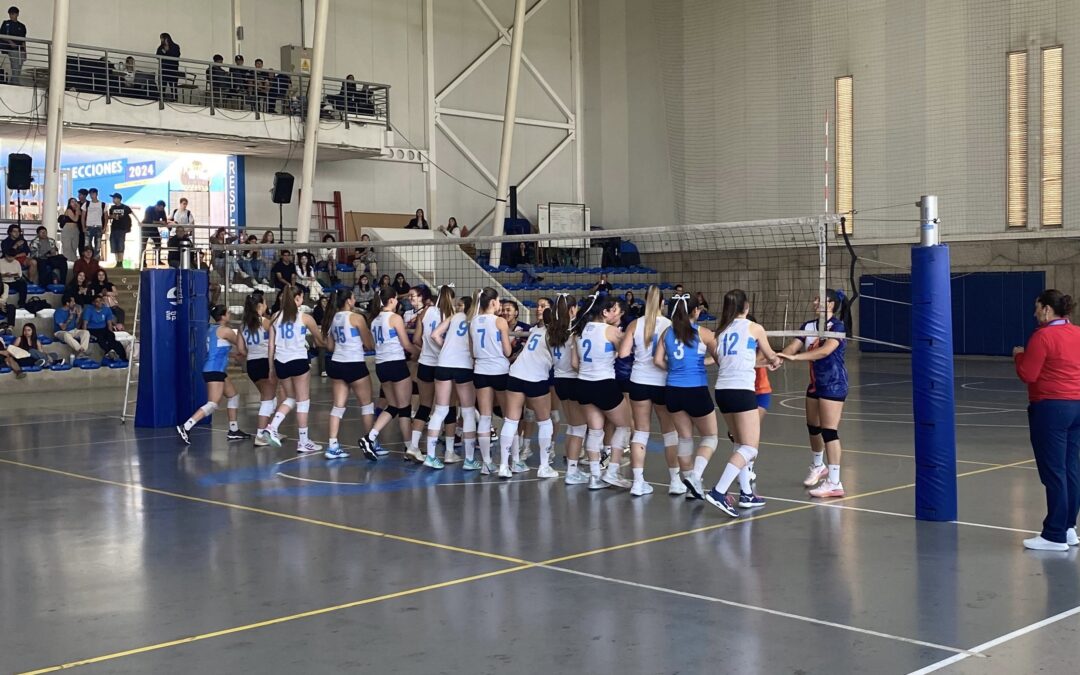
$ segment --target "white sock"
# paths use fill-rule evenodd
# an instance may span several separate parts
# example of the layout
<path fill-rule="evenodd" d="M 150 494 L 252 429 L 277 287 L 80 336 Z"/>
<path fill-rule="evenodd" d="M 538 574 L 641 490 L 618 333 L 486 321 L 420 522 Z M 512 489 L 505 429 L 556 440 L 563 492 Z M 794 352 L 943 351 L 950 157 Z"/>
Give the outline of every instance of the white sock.
<path fill-rule="evenodd" d="M 674 481 L 680 478 L 680 471 L 679 467 L 668 468 L 670 480 Z"/>
<path fill-rule="evenodd" d="M 438 436 L 426 436 L 426 456 L 433 458 L 435 457 Z"/>
<path fill-rule="evenodd" d="M 478 443 L 483 462 L 488 464 L 491 463 L 491 443 L 490 434 L 488 431 L 487 433 L 479 434 L 477 438 Z"/>
<path fill-rule="evenodd" d="M 273 417 L 268 427 L 270 431 L 274 432 L 276 433 L 281 423 L 285 418 L 287 414 L 280 412 L 276 412 Z"/>
<path fill-rule="evenodd" d="M 373 427 L 369 432 L 367 438 L 373 443 L 377 441 L 379 435 L 379 431 Z"/>
<path fill-rule="evenodd" d="M 578 467 L 578 460 L 572 460 L 568 459 L 567 464 L 568 472 L 574 472 Z"/>
<path fill-rule="evenodd" d="M 475 454 L 475 438 L 467 438 L 463 438 L 465 458 L 468 461 L 473 461 Z"/>
<path fill-rule="evenodd" d="M 740 490 L 743 494 L 752 494 L 752 487 L 751 483 L 749 465 L 748 466 L 739 471 L 738 478 Z"/>
<path fill-rule="evenodd" d="M 239 426 L 237 421 L 230 421 L 229 424 L 229 430 L 232 431 L 237 431 L 239 430 Z"/>
<path fill-rule="evenodd" d="M 298 427 L 299 444 L 305 444 L 309 442 L 308 435 L 308 427 Z"/>
<path fill-rule="evenodd" d="M 828 481 L 833 484 L 840 484 L 840 465 L 836 464 L 829 464 L 828 467 Z"/>
<path fill-rule="evenodd" d="M 694 458 L 693 475 L 700 480 L 702 477 L 708 462 L 706 458 L 699 456 Z"/>
<path fill-rule="evenodd" d="M 516 434 L 513 438 L 512 447 L 512 456 L 514 464 L 520 463 L 521 451 L 521 436 Z"/>
<path fill-rule="evenodd" d="M 747 463 L 747 468 L 752 472 L 754 471 L 755 461 L 751 461 Z"/>
<path fill-rule="evenodd" d="M 421 430 L 416 430 L 414 429 L 411 434 L 410 449 L 418 449 L 421 436 Z"/>
<path fill-rule="evenodd" d="M 455 439 L 454 435 L 447 435 L 444 440 L 446 449 L 445 451 L 448 455 L 454 451 Z"/>
<path fill-rule="evenodd" d="M 266 427 L 262 427 L 257 429 L 257 435 L 261 435 L 265 434 L 267 430 Z"/>
<path fill-rule="evenodd" d="M 812 452 L 813 458 L 813 467 L 819 467 L 824 465 L 824 451 L 820 452 Z"/>
<path fill-rule="evenodd" d="M 591 460 L 589 461 L 590 469 L 590 474 L 598 478 L 601 476 L 601 471 L 599 459 L 595 461 Z"/>
<path fill-rule="evenodd" d="M 328 439 L 328 445 L 332 447 L 333 446 L 338 445 L 338 439 L 335 437 L 333 437 Z"/>
<path fill-rule="evenodd" d="M 740 470 L 739 468 L 729 462 L 725 467 L 724 471 L 720 479 L 715 486 L 715 490 L 721 494 L 725 494 L 739 474 Z"/>
<path fill-rule="evenodd" d="M 522 444 L 522 448 L 527 454 L 531 450 L 532 438 L 524 438 Z"/>
<path fill-rule="evenodd" d="M 188 418 L 183 425 L 184 431 L 189 431 L 195 426 L 196 422 L 192 418 Z"/>
<path fill-rule="evenodd" d="M 644 483 L 643 474 L 643 468 L 632 468 L 633 480 L 634 483 Z"/>

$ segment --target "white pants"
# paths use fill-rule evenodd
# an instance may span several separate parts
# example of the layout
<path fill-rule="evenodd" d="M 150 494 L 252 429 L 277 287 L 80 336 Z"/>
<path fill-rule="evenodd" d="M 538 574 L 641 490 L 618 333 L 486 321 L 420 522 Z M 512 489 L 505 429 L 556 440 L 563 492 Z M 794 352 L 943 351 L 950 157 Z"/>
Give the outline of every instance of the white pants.
<path fill-rule="evenodd" d="M 66 344 L 73 350 L 77 352 L 84 352 L 88 351 L 90 343 L 90 334 L 87 330 L 79 329 L 74 329 L 70 331 L 59 331 L 55 333 L 55 337 L 62 340 Z"/>

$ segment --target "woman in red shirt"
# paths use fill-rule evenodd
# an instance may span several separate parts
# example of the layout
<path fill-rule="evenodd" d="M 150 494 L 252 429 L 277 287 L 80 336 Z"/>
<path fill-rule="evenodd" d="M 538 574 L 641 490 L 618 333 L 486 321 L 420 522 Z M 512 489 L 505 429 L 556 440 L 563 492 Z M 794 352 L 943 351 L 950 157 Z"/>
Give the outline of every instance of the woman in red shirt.
<path fill-rule="evenodd" d="M 1035 315 L 1039 325 L 1026 346 L 1013 349 L 1016 371 L 1020 379 L 1028 385 L 1029 402 L 1028 413 L 1030 435 L 1040 479 L 1046 490 L 1048 512 L 1040 535 L 1023 541 L 1026 548 L 1038 550 L 1065 551 L 1078 544 L 1076 524 L 1080 508 L 1080 328 L 1070 323 L 1068 317 L 1075 305 L 1071 296 L 1052 289 L 1041 292 L 1035 303 Z"/>

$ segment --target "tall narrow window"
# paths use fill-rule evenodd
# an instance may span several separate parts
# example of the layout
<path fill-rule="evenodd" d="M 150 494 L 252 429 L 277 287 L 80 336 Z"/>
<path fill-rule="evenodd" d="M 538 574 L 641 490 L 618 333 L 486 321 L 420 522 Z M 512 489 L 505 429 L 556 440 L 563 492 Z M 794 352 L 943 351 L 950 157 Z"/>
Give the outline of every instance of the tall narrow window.
<path fill-rule="evenodd" d="M 1028 188 L 1027 184 L 1028 156 L 1027 52 L 1009 52 L 1007 64 L 1007 226 L 1012 227 L 1027 227 L 1027 208 Z"/>
<path fill-rule="evenodd" d="M 1041 223 L 1042 227 L 1061 227 L 1063 223 L 1063 58 L 1062 46 L 1045 48 L 1042 52 L 1042 95 L 1041 99 L 1042 119 L 1041 129 L 1042 135 L 1042 152 Z"/>
<path fill-rule="evenodd" d="M 836 191 L 837 213 L 846 214 L 846 229 L 848 234 L 853 234 L 853 177 L 853 76 L 836 77 L 835 84 L 836 134 Z"/>

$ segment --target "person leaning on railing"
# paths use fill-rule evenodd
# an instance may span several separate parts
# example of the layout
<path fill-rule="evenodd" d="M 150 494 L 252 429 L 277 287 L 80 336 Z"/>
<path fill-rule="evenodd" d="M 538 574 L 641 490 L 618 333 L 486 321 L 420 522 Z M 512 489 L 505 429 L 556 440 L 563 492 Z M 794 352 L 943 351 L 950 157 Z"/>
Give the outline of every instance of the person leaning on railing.
<path fill-rule="evenodd" d="M 25 25 L 19 21 L 19 7 L 11 6 L 8 11 L 8 18 L 0 26 L 0 35 L 9 37 L 0 40 L 0 52 L 8 58 L 10 66 L 10 79 L 5 79 L 4 82 L 18 83 L 21 75 L 22 65 L 26 58 L 26 44 L 24 40 L 27 33 Z M 23 38 L 21 39 L 7 39 L 9 38 Z"/>

